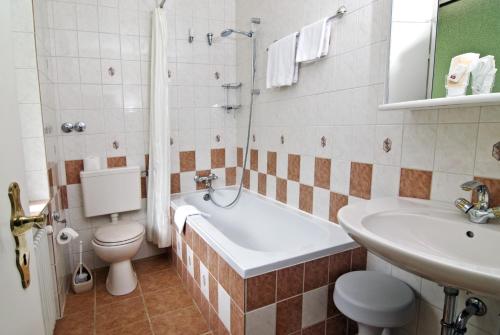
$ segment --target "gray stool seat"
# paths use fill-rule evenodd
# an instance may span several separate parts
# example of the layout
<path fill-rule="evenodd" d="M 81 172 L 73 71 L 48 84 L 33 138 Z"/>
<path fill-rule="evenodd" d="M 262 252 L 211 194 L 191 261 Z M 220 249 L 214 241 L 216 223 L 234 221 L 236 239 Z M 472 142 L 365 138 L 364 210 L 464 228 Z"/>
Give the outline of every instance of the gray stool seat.
<path fill-rule="evenodd" d="M 338 309 L 345 315 L 356 322 L 369 326 L 381 328 L 391 328 L 402 327 L 411 321 L 415 313 L 415 301 L 414 294 L 411 288 L 402 281 L 385 274 L 373 271 L 356 271 L 344 274 L 335 282 L 334 297 L 334 302 Z"/>

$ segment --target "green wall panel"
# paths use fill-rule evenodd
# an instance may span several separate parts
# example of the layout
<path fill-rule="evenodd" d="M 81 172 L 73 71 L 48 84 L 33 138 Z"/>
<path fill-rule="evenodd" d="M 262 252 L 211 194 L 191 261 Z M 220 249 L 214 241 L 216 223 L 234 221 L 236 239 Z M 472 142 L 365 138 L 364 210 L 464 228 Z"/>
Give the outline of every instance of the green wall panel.
<path fill-rule="evenodd" d="M 482 57 L 487 55 L 491 55 L 495 56 L 497 67 L 500 65 L 500 0 L 458 0 L 441 7 L 438 14 L 437 41 L 435 57 L 432 98 L 446 97 L 445 81 L 445 77 L 448 73 L 451 60 L 454 56 L 469 52 L 479 53 Z M 500 92 L 500 79 L 497 78 L 493 91 Z M 470 85 L 467 93 L 471 95 Z"/>

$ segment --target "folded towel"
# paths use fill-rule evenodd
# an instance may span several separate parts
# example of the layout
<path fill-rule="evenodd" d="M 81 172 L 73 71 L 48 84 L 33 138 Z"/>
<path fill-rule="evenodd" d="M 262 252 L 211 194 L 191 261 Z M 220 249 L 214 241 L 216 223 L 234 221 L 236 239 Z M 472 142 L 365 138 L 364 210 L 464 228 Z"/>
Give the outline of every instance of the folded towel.
<path fill-rule="evenodd" d="M 285 86 L 290 86 L 297 82 L 298 78 L 298 65 L 295 61 L 298 31 L 275 42 L 269 46 L 267 68 L 266 87 L 269 88 Z"/>
<path fill-rule="evenodd" d="M 305 26 L 301 29 L 298 43 L 296 59 L 296 63 L 305 62 L 313 62 L 328 54 L 330 42 L 331 22 L 328 17 L 309 25 Z"/>
<path fill-rule="evenodd" d="M 202 215 L 207 217 L 211 216 L 209 214 L 201 212 L 198 209 L 193 206 L 189 205 L 184 205 L 176 209 L 174 217 L 174 222 L 176 226 L 179 233 L 183 233 L 184 231 L 185 225 L 188 217 L 196 215 Z"/>

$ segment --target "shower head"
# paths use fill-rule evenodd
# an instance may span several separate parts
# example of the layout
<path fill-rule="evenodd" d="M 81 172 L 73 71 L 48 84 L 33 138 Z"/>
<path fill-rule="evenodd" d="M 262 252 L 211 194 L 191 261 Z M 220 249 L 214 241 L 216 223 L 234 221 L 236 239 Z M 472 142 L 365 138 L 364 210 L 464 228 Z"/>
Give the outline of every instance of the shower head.
<path fill-rule="evenodd" d="M 227 37 L 233 33 L 235 33 L 243 35 L 248 37 L 252 37 L 253 36 L 253 32 L 250 31 L 250 32 L 241 31 L 229 28 L 223 30 L 220 35 L 222 37 Z"/>

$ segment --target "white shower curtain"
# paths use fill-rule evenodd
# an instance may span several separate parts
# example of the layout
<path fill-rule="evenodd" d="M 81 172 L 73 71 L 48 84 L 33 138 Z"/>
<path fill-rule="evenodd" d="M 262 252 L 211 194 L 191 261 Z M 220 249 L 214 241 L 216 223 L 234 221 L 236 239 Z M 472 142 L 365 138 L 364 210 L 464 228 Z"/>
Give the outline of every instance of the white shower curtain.
<path fill-rule="evenodd" d="M 167 36 L 167 21 L 164 9 L 156 8 L 153 13 L 152 26 L 151 59 L 151 77 L 150 120 L 149 163 L 149 171 L 147 193 L 147 240 L 157 244 L 161 249 L 171 245 L 171 240 L 169 220 L 170 188 L 170 128 L 168 102 Z"/>

